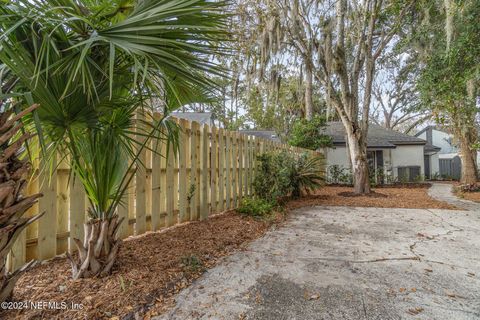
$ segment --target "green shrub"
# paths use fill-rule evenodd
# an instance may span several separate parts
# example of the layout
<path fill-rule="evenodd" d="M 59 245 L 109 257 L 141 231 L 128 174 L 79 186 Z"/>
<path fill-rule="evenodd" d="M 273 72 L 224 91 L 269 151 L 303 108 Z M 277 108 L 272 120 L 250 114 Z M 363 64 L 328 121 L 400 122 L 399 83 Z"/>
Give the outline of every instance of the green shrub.
<path fill-rule="evenodd" d="M 330 136 L 324 134 L 323 131 L 326 125 L 326 121 L 325 117 L 320 116 L 316 116 L 311 120 L 301 119 L 296 121 L 293 125 L 289 138 L 289 144 L 293 146 L 300 147 L 312 150 L 316 150 L 323 147 L 328 147 L 332 145 L 332 140 Z"/>
<path fill-rule="evenodd" d="M 386 180 L 385 172 L 383 167 L 380 166 L 376 168 L 369 168 L 369 181 L 371 186 L 374 187 L 376 186 L 385 184 L 385 178 Z"/>
<path fill-rule="evenodd" d="M 328 183 L 335 184 L 344 184 L 351 185 L 353 182 L 353 176 L 350 169 L 339 165 L 332 165 L 328 167 Z"/>
<path fill-rule="evenodd" d="M 275 201 L 279 198 L 286 195 L 290 192 L 289 187 L 289 168 L 291 168 L 293 160 L 288 154 L 282 152 L 281 154 L 267 153 L 260 155 L 257 159 L 259 162 L 258 171 L 255 176 L 253 184 L 255 195 L 263 199 L 271 199 Z"/>
<path fill-rule="evenodd" d="M 269 215 L 272 211 L 275 205 L 271 202 L 261 198 L 256 198 L 248 197 L 243 199 L 240 206 L 237 210 L 240 213 L 244 215 L 256 217 L 264 217 Z"/>
<path fill-rule="evenodd" d="M 279 198 L 287 196 L 297 197 L 301 196 L 303 191 L 310 192 L 320 187 L 324 181 L 322 169 L 323 169 L 323 159 L 319 157 L 314 157 L 304 154 L 295 156 L 285 152 L 281 152 L 274 154 L 270 153 L 261 155 L 258 159 L 260 163 L 259 170 L 256 175 L 253 184 L 255 193 L 259 198 L 266 199 L 270 201 L 278 201 Z"/>
<path fill-rule="evenodd" d="M 298 157 L 290 169 L 290 183 L 291 193 L 292 197 L 297 198 L 301 196 L 304 191 L 308 193 L 320 188 L 324 182 L 324 178 L 322 173 L 323 163 L 323 159 L 319 157 L 312 157 L 305 153 Z"/>

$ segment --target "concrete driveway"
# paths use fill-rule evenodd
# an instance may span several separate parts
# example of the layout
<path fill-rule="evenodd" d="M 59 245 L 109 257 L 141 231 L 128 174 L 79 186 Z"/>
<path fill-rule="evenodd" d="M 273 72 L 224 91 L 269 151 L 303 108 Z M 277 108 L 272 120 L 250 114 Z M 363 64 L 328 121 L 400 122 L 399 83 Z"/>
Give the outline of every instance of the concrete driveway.
<path fill-rule="evenodd" d="M 285 225 L 251 244 L 246 251 L 239 252 L 229 257 L 179 294 L 175 308 L 157 319 L 376 319 L 480 319 L 480 212 L 468 211 L 334 207 L 312 207 L 294 211 Z"/>

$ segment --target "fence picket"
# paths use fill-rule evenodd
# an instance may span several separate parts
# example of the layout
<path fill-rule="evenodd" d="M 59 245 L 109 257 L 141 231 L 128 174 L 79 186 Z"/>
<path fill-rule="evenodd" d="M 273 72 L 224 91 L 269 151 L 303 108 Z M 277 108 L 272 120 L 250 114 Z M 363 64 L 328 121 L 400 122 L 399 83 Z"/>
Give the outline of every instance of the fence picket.
<path fill-rule="evenodd" d="M 218 211 L 223 212 L 225 208 L 225 179 L 224 181 L 225 175 L 225 146 L 225 141 L 224 130 L 220 128 L 218 131 L 218 202 Z"/>
<path fill-rule="evenodd" d="M 139 160 L 141 163 L 141 165 L 137 165 L 136 178 L 136 187 L 135 210 L 135 234 L 137 235 L 142 234 L 146 232 L 146 189 L 147 185 L 146 180 L 147 179 L 145 167 L 146 163 L 146 150 L 144 149 L 139 152 Z M 144 125 L 141 121 L 145 121 L 145 116 L 143 111 L 139 110 L 137 113 L 137 129 L 136 127 L 137 135 L 137 139 L 141 145 L 144 143 L 145 139 L 144 135 L 146 134 Z"/>
<path fill-rule="evenodd" d="M 168 144 L 167 156 L 166 173 L 166 216 L 165 225 L 168 227 L 172 226 L 176 223 L 174 215 L 174 199 L 175 195 L 174 184 L 173 179 L 174 181 L 174 150 L 172 144 Z"/>
<path fill-rule="evenodd" d="M 179 134 L 179 152 L 178 156 L 179 160 L 179 202 L 179 221 L 184 222 L 189 220 L 187 213 L 187 164 L 188 150 L 187 146 L 188 140 L 188 135 L 187 130 L 189 130 L 189 122 L 184 119 L 180 119 L 179 124 L 182 131 Z"/>
<path fill-rule="evenodd" d="M 39 212 L 45 212 L 42 218 L 38 220 L 38 258 L 41 260 L 45 260 L 53 257 L 56 255 L 57 241 L 57 216 L 57 174 L 55 169 L 52 173 L 52 177 L 48 177 L 49 169 L 42 165 L 43 170 L 40 170 L 39 178 L 41 183 L 40 192 L 44 194 L 39 200 Z M 55 162 L 52 168 L 56 167 Z"/>
<path fill-rule="evenodd" d="M 200 161 L 201 159 L 200 166 L 201 169 L 200 174 L 200 182 L 201 186 L 200 187 L 200 219 L 202 220 L 208 218 L 208 162 L 210 145 L 209 147 L 210 140 L 209 142 L 209 127 L 205 124 L 202 129 L 201 134 L 201 154 Z"/>
<path fill-rule="evenodd" d="M 218 211 L 217 206 L 218 189 L 217 186 L 218 178 L 217 174 L 218 174 L 217 170 L 218 164 L 217 165 L 218 151 L 218 138 L 216 126 L 212 126 L 211 131 L 211 140 L 210 163 L 210 193 L 211 213 L 214 213 Z"/>

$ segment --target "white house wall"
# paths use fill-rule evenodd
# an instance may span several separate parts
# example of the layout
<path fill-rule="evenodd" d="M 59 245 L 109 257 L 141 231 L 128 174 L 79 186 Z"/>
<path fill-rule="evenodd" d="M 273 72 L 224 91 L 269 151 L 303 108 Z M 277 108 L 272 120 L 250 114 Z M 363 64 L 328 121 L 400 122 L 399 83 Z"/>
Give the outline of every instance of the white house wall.
<path fill-rule="evenodd" d="M 430 156 L 430 166 L 431 176 L 436 175 L 434 174 L 439 174 L 440 169 L 439 166 L 439 154 L 437 153 Z"/>
<path fill-rule="evenodd" d="M 333 165 L 337 165 L 341 166 L 345 168 L 350 168 L 350 164 L 348 158 L 346 147 L 338 146 L 334 148 L 326 148 L 325 152 L 328 166 Z"/>
<path fill-rule="evenodd" d="M 424 175 L 424 145 L 397 145 L 396 149 L 391 149 L 391 164 L 393 168 L 394 177 L 398 177 L 398 167 L 415 166 L 420 166 L 420 174 Z"/>
<path fill-rule="evenodd" d="M 389 169 L 392 169 L 393 177 L 398 177 L 398 166 L 420 166 L 421 175 L 424 175 L 424 156 L 423 145 L 413 146 L 398 146 L 394 149 L 383 149 L 384 163 L 384 167 L 388 174 Z M 327 166 L 338 165 L 346 168 L 350 168 L 350 164 L 348 160 L 346 147 L 339 146 L 325 149 L 324 153 L 326 156 L 327 162 Z M 431 161 L 436 163 L 436 170 L 438 170 L 438 157 L 437 161 Z M 435 167 L 434 163 L 431 164 Z"/>

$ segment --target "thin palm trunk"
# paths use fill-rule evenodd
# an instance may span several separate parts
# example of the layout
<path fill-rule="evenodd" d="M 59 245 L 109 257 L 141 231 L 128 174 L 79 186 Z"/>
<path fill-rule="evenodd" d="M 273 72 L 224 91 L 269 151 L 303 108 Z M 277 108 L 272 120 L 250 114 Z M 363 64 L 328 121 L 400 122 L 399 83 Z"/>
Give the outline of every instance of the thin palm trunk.
<path fill-rule="evenodd" d="M 83 242 L 78 239 L 74 239 L 78 252 L 78 259 L 73 258 L 72 256 L 68 255 L 72 268 L 72 273 L 73 279 L 85 278 L 95 276 L 103 276 L 109 274 L 117 256 L 122 240 L 118 238 L 117 233 L 124 218 L 118 219 L 117 214 L 111 218 L 106 220 L 92 219 L 84 224 L 84 238 Z"/>

